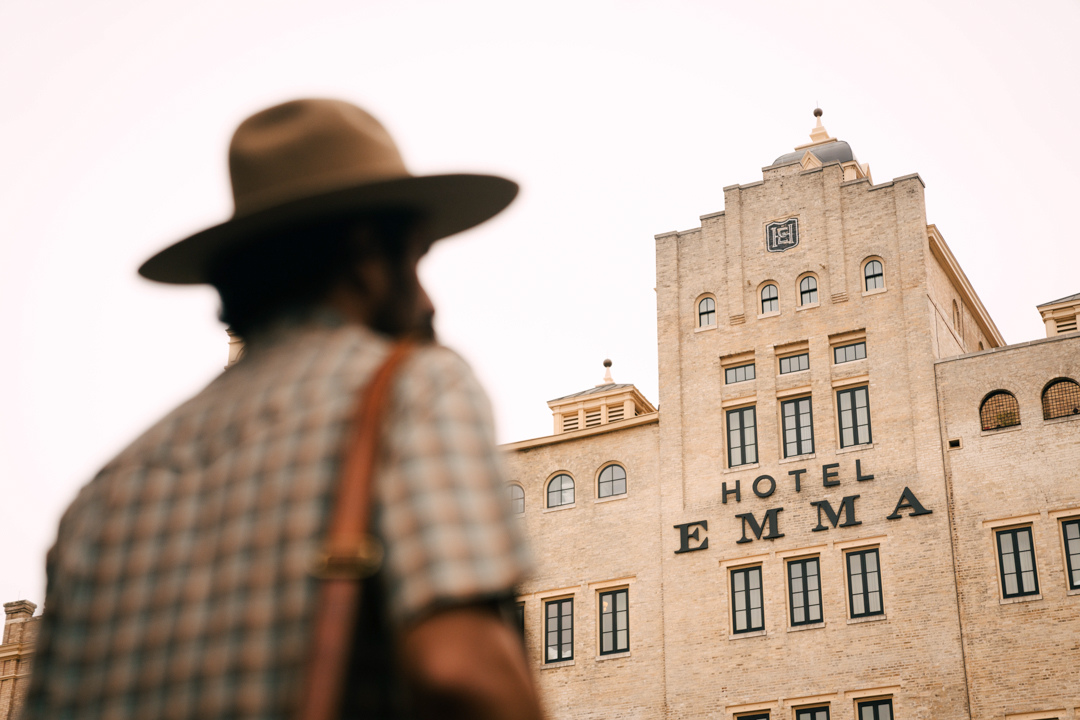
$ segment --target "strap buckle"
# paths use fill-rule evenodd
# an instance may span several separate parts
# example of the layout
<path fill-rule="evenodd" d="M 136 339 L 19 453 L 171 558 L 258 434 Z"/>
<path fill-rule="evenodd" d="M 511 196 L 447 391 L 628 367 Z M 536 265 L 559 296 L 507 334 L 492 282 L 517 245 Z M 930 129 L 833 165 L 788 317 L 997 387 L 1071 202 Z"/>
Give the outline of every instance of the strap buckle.
<path fill-rule="evenodd" d="M 365 535 L 353 549 L 324 547 L 313 559 L 309 574 L 320 580 L 360 580 L 372 576 L 381 568 L 385 553 L 382 542 L 375 536 Z"/>

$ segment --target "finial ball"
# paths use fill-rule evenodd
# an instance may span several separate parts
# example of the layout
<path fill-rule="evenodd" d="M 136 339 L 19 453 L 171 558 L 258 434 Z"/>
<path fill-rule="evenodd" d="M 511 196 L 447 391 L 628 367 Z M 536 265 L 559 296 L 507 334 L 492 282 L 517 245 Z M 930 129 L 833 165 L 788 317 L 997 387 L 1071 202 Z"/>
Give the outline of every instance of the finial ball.
<path fill-rule="evenodd" d="M 603 366 L 606 368 L 610 368 L 612 365 L 612 361 L 609 359 L 605 359 L 603 362 Z"/>
<path fill-rule="evenodd" d="M 820 108 L 815 108 L 813 112 L 814 117 L 821 117 L 823 114 L 823 110 Z"/>

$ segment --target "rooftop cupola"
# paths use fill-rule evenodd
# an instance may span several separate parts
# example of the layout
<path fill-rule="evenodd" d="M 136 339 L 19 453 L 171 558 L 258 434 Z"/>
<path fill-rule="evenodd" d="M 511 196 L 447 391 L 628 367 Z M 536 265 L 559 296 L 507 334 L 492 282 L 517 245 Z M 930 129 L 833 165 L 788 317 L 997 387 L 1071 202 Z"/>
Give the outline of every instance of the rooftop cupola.
<path fill-rule="evenodd" d="M 604 379 L 593 388 L 552 400 L 547 403 L 553 414 L 554 424 L 554 434 L 558 434 L 594 428 L 636 417 L 643 414 L 655 412 L 656 408 L 641 394 L 633 384 L 619 384 L 614 381 L 611 374 L 612 360 L 606 359 L 603 364 L 605 368 Z"/>
<path fill-rule="evenodd" d="M 844 173 L 844 182 L 866 178 L 872 183 L 869 165 L 858 163 L 849 144 L 830 136 L 822 123 L 823 110 L 817 107 L 813 112 L 817 122 L 810 134 L 811 142 L 795 147 L 795 151 L 781 156 L 774 161 L 773 165 L 786 165 L 798 162 L 804 170 L 810 170 L 832 163 L 840 163 Z"/>
<path fill-rule="evenodd" d="M 1077 331 L 1080 318 L 1080 293 L 1078 293 L 1037 306 L 1045 325 L 1046 336 L 1049 337 Z"/>

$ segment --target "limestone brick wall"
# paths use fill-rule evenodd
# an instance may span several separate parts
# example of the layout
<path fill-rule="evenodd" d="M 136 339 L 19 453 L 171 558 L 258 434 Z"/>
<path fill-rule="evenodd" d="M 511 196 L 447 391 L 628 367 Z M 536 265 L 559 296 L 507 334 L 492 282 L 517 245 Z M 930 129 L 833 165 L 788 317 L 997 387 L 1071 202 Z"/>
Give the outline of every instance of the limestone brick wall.
<path fill-rule="evenodd" d="M 657 236 L 657 274 L 661 425 L 660 436 L 667 691 L 670 717 L 732 717 L 743 710 L 769 709 L 775 717 L 789 717 L 797 705 L 825 697 L 846 718 L 854 694 L 875 689 L 893 697 L 898 718 L 964 717 L 967 711 L 933 371 L 934 352 L 927 320 L 926 223 L 921 179 L 911 176 L 873 187 L 866 180 L 844 183 L 839 165 L 804 172 L 796 165 L 766 170 L 763 182 L 725 188 L 725 213 L 704 217 L 700 230 Z M 870 622 L 848 622 L 844 551 L 873 546 L 880 548 L 886 616 Z M 803 555 L 821 558 L 825 624 L 794 632 L 788 620 L 785 560 Z M 760 563 L 764 580 L 765 632 L 749 637 L 731 633 L 730 568 Z M 856 383 L 868 385 L 874 444 L 839 450 L 835 392 Z M 792 461 L 782 458 L 780 402 L 795 392 L 812 397 L 815 453 Z M 755 467 L 727 468 L 724 410 L 741 403 L 756 406 L 760 461 Z M 811 501 L 828 500 L 834 508 L 854 494 L 858 525 L 813 532 L 819 520 Z M 783 253 L 767 253 L 764 246 L 764 223 L 797 215 L 801 243 Z M 834 366 L 830 337 L 864 330 L 867 359 Z M 763 522 L 766 509 L 779 508 L 779 538 L 741 543 L 743 512 Z M 707 520 L 709 549 L 676 555 L 678 536 L 674 524 Z M 724 385 L 723 357 L 752 351 L 757 379 L 737 385 Z M 777 353 L 804 342 L 810 357 L 810 371 L 779 376 Z M 716 293 L 721 312 L 715 329 L 697 331 L 695 299 L 703 292 Z M 870 255 L 883 259 L 886 291 L 864 294 L 861 264 Z M 932 514 L 887 520 L 907 487 Z M 770 279 L 779 289 L 780 314 L 760 318 L 758 288 Z M 798 278 L 809 271 L 818 277 L 818 305 L 798 310 Z M 753 494 L 754 480 L 765 474 L 774 479 L 777 489 L 765 499 Z M 855 460 L 874 480 L 856 480 Z M 839 474 L 824 486 L 823 465 Z M 806 470 L 796 492 L 792 470 Z M 723 492 L 739 485 L 741 498 Z"/>
<path fill-rule="evenodd" d="M 520 600 L 525 603 L 526 645 L 549 715 L 554 720 L 600 718 L 656 718 L 664 716 L 664 643 L 661 582 L 657 428 L 656 421 L 595 435 L 565 434 L 506 455 L 510 478 L 525 490 L 525 513 L 519 520 L 525 525 L 536 561 L 536 572 L 521 589 Z M 604 658 L 599 655 L 599 592 L 624 587 L 629 589 L 629 653 Z M 574 598 L 574 661 L 549 664 L 544 662 L 544 602 L 565 596 Z M 545 500 L 547 480 L 561 471 L 574 477 L 575 499 L 573 506 L 547 509 Z M 619 463 L 627 473 L 627 494 L 599 500 L 597 490 L 599 472 L 610 463 Z"/>
<path fill-rule="evenodd" d="M 1080 516 L 1080 416 L 1044 421 L 1040 399 L 1045 385 L 1055 378 L 1068 377 L 1080 382 L 1080 336 L 1071 334 L 937 362 L 935 366 L 945 440 L 958 440 L 961 446 L 947 451 L 947 467 L 952 496 L 961 609 L 973 718 L 988 719 L 1027 713 L 1060 711 L 1060 717 L 1080 717 L 1080 590 L 1068 590 L 1061 521 Z M 1011 601 L 1003 598 L 994 532 L 1010 527 L 1031 527 L 1040 594 Z M 999 388 L 1013 393 L 1019 402 L 1021 424 L 1017 427 L 983 432 L 978 409 L 986 394 Z"/>

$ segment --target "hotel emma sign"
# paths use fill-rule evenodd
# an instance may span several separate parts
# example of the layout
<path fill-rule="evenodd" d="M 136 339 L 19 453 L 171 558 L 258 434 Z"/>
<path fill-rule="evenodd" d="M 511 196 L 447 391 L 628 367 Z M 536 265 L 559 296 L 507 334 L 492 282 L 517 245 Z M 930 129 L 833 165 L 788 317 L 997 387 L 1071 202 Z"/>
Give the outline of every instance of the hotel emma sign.
<path fill-rule="evenodd" d="M 774 540 L 785 536 L 780 532 L 782 507 L 772 507 L 759 516 L 749 512 L 737 514 L 733 517 L 740 523 L 741 535 L 735 544 L 744 544 L 759 540 Z M 860 494 L 844 496 L 835 507 L 829 500 L 819 500 L 808 503 L 816 509 L 817 524 L 811 531 L 819 532 L 838 527 L 850 527 L 862 524 L 856 517 L 856 503 Z M 678 554 L 708 549 L 708 520 L 698 520 L 673 526 L 678 532 L 679 547 L 674 552 Z M 730 489 L 727 482 L 722 483 L 722 502 L 726 505 L 731 497 L 737 503 L 741 503 L 744 489 L 763 499 L 771 497 L 777 491 L 777 482 L 771 475 L 760 475 L 745 489 L 737 479 Z M 896 521 L 905 515 L 914 516 L 932 514 L 931 510 L 925 508 L 910 489 L 905 486 L 892 513 L 885 518 Z M 821 482 L 825 489 L 841 485 L 839 463 L 821 465 Z M 802 483 L 810 478 L 806 468 L 789 471 L 788 475 L 797 493 L 802 491 Z M 855 482 L 862 483 L 872 481 L 875 475 L 863 472 L 860 460 L 855 460 Z"/>

